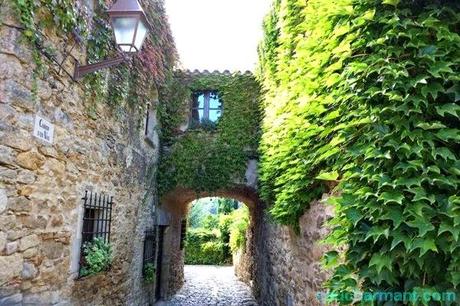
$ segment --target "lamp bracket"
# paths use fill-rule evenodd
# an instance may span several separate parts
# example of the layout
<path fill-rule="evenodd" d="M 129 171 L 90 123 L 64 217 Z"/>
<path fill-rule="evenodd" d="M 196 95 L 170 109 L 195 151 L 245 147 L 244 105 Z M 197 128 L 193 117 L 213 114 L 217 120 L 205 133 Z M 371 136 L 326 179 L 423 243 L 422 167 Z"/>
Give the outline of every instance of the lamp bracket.
<path fill-rule="evenodd" d="M 76 80 L 80 79 L 87 74 L 107 68 L 111 67 L 116 66 L 124 62 L 128 61 L 127 57 L 123 55 L 119 55 L 119 56 L 96 63 L 87 65 L 80 66 L 80 65 L 77 60 L 75 66 L 74 75 L 74 79 Z"/>

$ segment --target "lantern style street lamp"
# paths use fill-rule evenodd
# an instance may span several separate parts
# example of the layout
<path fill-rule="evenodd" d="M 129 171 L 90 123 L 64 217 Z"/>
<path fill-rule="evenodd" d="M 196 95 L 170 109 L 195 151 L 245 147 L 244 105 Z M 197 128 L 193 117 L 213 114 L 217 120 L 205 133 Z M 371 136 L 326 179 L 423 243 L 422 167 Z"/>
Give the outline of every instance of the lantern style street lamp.
<path fill-rule="evenodd" d="M 137 0 L 117 0 L 107 12 L 110 18 L 110 22 L 114 32 L 116 45 L 124 54 L 112 59 L 105 60 L 98 63 L 82 66 L 76 65 L 74 74 L 74 78 L 77 79 L 81 78 L 85 75 L 99 70 L 117 65 L 127 60 L 126 54 L 132 54 L 140 51 L 147 35 L 149 26 L 144 11 Z"/>

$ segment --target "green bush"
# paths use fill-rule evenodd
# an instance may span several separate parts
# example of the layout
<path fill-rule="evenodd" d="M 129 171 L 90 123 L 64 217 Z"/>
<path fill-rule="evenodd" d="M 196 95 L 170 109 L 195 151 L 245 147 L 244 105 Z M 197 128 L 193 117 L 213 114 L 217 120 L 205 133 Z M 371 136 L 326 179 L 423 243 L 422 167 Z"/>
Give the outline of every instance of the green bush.
<path fill-rule="evenodd" d="M 110 244 L 106 242 L 101 238 L 95 238 L 90 242 L 86 243 L 84 246 L 84 255 L 85 265 L 81 269 L 81 275 L 84 276 L 93 275 L 98 273 L 104 271 L 108 270 L 112 262 L 112 249 Z"/>
<path fill-rule="evenodd" d="M 185 248 L 185 260 L 186 264 L 211 264 L 215 265 L 228 264 L 232 263 L 232 253 L 245 246 L 246 240 L 246 232 L 249 222 L 249 213 L 247 207 L 243 207 L 233 211 L 228 214 L 224 214 L 208 216 L 204 220 L 202 227 L 196 228 L 189 228 L 187 232 Z"/>
<path fill-rule="evenodd" d="M 306 1 L 276 0 L 272 13 L 265 20 L 265 37 L 260 47 L 260 78 L 265 88 L 263 134 L 261 144 L 261 194 L 271 206 L 270 213 L 277 222 L 297 226 L 298 220 L 310 203 L 328 189 L 328 181 L 340 182 L 341 196 L 331 201 L 335 206 L 336 216 L 331 223 L 333 230 L 327 241 L 346 250 L 329 252 L 324 261 L 335 271 L 327 286 L 336 292 L 356 290 L 401 292 L 421 289 L 440 292 L 457 290 L 460 284 L 460 153 L 460 53 L 460 5 L 459 1 L 339 0 L 312 0 Z"/>
<path fill-rule="evenodd" d="M 225 257 L 224 244 L 220 238 L 220 232 L 217 230 L 213 230 L 202 228 L 192 229 L 194 228 L 189 228 L 187 232 L 185 248 L 185 264 L 201 264 L 218 265 L 228 263 L 228 259 Z"/>
<path fill-rule="evenodd" d="M 156 269 L 153 263 L 147 263 L 144 268 L 144 272 L 143 270 L 144 275 L 144 279 L 147 284 L 151 284 L 155 282 L 155 277 Z"/>
<path fill-rule="evenodd" d="M 231 223 L 229 227 L 230 232 L 229 235 L 229 243 L 232 254 L 236 252 L 240 249 L 245 247 L 246 243 L 246 235 L 247 229 L 249 225 L 249 211 L 247 207 L 242 207 L 239 209 L 234 211 L 231 216 Z"/>

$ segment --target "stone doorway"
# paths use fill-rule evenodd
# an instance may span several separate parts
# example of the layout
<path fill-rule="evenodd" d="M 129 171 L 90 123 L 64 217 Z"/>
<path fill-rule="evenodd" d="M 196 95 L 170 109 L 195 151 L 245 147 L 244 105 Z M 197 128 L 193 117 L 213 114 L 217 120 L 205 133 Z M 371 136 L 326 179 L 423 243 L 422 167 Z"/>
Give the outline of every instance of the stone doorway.
<path fill-rule="evenodd" d="M 166 230 L 164 239 L 163 272 L 161 286 L 161 299 L 167 299 L 173 295 L 181 289 L 184 283 L 185 248 L 183 246 L 184 225 L 183 220 L 187 218 L 192 202 L 198 199 L 213 197 L 232 199 L 242 203 L 247 208 L 248 212 L 249 225 L 247 229 L 244 251 L 234 257 L 232 261 L 235 265 L 235 275 L 242 281 L 251 286 L 255 277 L 256 263 L 255 259 L 257 250 L 255 242 L 259 234 L 257 230 L 259 221 L 258 217 L 261 213 L 262 209 L 256 190 L 246 186 L 238 186 L 233 188 L 212 193 L 198 193 L 192 190 L 179 188 L 169 193 L 161 199 L 161 209 L 169 215 L 170 225 Z"/>

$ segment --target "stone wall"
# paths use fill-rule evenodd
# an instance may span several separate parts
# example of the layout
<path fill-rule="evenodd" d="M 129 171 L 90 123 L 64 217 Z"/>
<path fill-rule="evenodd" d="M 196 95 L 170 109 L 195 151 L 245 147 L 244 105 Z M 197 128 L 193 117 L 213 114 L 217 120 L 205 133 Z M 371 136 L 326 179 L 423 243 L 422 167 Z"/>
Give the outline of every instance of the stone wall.
<path fill-rule="evenodd" d="M 321 305 L 315 294 L 323 289 L 322 285 L 327 276 L 327 272 L 321 267 L 321 257 L 327 249 L 325 245 L 320 245 L 319 241 L 327 234 L 328 230 L 323 224 L 332 214 L 331 207 L 316 200 L 300 219 L 300 234 L 294 233 L 292 229 L 272 223 L 266 215 L 261 215 L 260 225 L 258 229 L 260 239 L 257 240 L 256 275 L 254 286 L 254 293 L 262 306 L 308 306 Z"/>
<path fill-rule="evenodd" d="M 85 85 L 72 80 L 64 71 L 73 72 L 73 62 L 66 62 L 63 70 L 45 60 L 47 72 L 43 79 L 33 80 L 34 63 L 31 47 L 21 35 L 21 26 L 16 19 L 10 1 L 1 1 L 0 20 L 0 244 L 0 305 L 114 305 L 127 304 L 138 305 L 147 304 L 153 300 L 153 286 L 145 286 L 142 277 L 143 232 L 153 225 L 154 215 L 155 193 L 146 198 L 145 176 L 148 166 L 156 161 L 158 154 L 157 136 L 153 135 L 153 142 L 144 140 L 144 118 L 133 108 L 125 106 L 115 114 L 107 104 L 89 105 L 85 97 Z M 86 190 L 107 194 L 114 197 L 111 232 L 111 242 L 114 252 L 113 265 L 109 271 L 94 276 L 78 278 L 83 206 L 82 198 Z M 32 136 L 35 114 L 48 119 L 55 127 L 53 144 L 47 144 Z M 64 38 L 51 34 L 46 37 L 48 43 L 61 52 Z M 76 48 L 71 56 L 83 62 L 85 55 L 81 48 Z M 155 95 L 156 90 L 152 89 L 151 101 L 154 106 L 157 99 Z M 87 114 L 90 106 L 94 110 L 92 118 Z"/>

